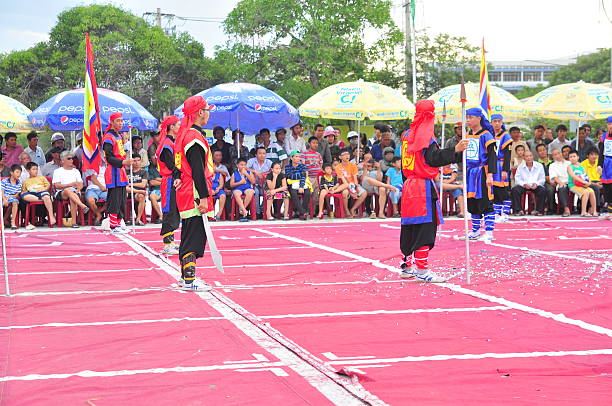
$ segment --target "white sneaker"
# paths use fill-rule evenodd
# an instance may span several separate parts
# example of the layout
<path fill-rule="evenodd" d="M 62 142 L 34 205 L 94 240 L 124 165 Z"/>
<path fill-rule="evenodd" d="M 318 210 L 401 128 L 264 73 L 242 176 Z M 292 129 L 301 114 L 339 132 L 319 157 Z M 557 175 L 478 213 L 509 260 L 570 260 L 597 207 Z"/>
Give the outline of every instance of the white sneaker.
<path fill-rule="evenodd" d="M 178 283 L 179 289 L 190 291 L 194 291 L 203 292 L 212 290 L 212 287 L 204 282 L 200 279 L 196 277 L 191 283 L 187 283 L 181 278 Z"/>
<path fill-rule="evenodd" d="M 173 243 L 166 245 L 161 252 L 161 254 L 168 256 L 177 255 L 179 254 L 179 247 L 177 244 Z"/>
<path fill-rule="evenodd" d="M 495 215 L 495 223 L 499 223 L 503 222 L 503 218 L 502 215 L 496 214 Z"/>
<path fill-rule="evenodd" d="M 400 263 L 400 267 L 402 270 L 400 274 L 400 278 L 405 279 L 407 279 L 412 278 L 416 276 L 416 269 L 413 264 L 413 266 L 409 266 L 404 262 Z"/>
<path fill-rule="evenodd" d="M 506 223 L 510 220 L 509 215 L 508 213 L 504 213 L 500 216 L 502 217 L 502 221 L 500 222 L 505 223 Z"/>
<path fill-rule="evenodd" d="M 484 235 L 480 239 L 486 242 L 490 242 L 493 240 L 494 240 L 493 232 L 491 231 L 485 231 Z"/>
<path fill-rule="evenodd" d="M 447 282 L 445 278 L 436 274 L 430 270 L 427 270 L 426 272 L 422 274 L 418 273 L 415 275 L 417 281 L 421 282 L 432 283 L 442 283 Z"/>
<path fill-rule="evenodd" d="M 113 234 L 127 234 L 131 231 L 129 229 L 120 226 L 110 230 L 110 233 Z"/>
<path fill-rule="evenodd" d="M 467 234 L 467 239 L 471 241 L 479 241 L 481 237 L 480 232 L 481 231 L 475 231 L 477 232 L 471 231 Z M 457 239 L 461 240 L 465 240 L 466 238 L 465 234 L 461 236 L 457 237 Z"/>

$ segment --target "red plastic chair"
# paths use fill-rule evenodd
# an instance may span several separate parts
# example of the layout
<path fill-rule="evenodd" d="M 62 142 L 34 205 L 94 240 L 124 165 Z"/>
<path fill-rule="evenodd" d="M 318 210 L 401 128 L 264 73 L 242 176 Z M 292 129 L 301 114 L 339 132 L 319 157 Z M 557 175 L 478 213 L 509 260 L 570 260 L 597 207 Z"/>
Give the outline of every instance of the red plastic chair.
<path fill-rule="evenodd" d="M 526 201 L 527 201 L 527 213 L 529 213 L 535 209 L 536 205 L 536 196 L 534 192 L 529 190 L 522 195 L 521 202 L 521 210 L 524 210 Z"/>
<path fill-rule="evenodd" d="M 232 203 L 231 204 L 231 220 L 233 221 L 238 219 L 239 217 L 239 208 L 234 197 L 232 193 L 231 199 Z M 248 208 L 252 220 L 256 220 L 257 218 L 255 199 L 254 195 L 253 198 L 250 203 Z"/>
<path fill-rule="evenodd" d="M 455 206 L 455 199 L 450 192 L 444 192 L 441 199 L 442 201 L 441 203 L 443 215 L 446 216 L 450 216 L 454 214 L 456 209 Z"/>

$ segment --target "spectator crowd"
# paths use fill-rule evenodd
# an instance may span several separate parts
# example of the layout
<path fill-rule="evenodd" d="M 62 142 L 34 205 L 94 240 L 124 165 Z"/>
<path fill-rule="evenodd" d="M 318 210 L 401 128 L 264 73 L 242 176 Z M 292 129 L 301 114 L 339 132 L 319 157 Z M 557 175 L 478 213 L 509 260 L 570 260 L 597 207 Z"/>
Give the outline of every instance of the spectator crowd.
<path fill-rule="evenodd" d="M 289 129 L 279 128 L 272 132 L 264 127 L 257 135 L 254 149 L 243 146 L 244 134 L 238 130 L 232 133 L 233 144 L 225 141 L 225 128 L 213 128 L 212 155 L 215 167 L 212 189 L 216 203 L 215 220 L 275 219 L 341 217 L 348 218 L 363 217 L 376 218 L 399 217 L 402 184 L 400 135 L 386 124 L 376 123 L 372 137 L 349 130 L 346 143 L 340 140 L 340 130 L 332 126 L 315 125 L 311 136 L 305 137 L 303 123 L 298 123 Z M 5 133 L 0 159 L 5 225 L 14 229 L 44 224 L 77 227 L 81 224 L 100 225 L 105 214 L 107 191 L 104 179 L 105 164 L 97 171 L 81 171 L 83 156 L 80 135 L 73 151 L 66 149 L 64 136 L 60 133 L 52 134 L 50 150 L 44 152 L 38 144 L 40 138 L 35 131 L 27 134 L 27 148 L 18 145 L 16 133 Z M 543 125 L 534 126 L 532 137 L 525 141 L 520 127 L 511 127 L 511 192 L 513 213 L 518 216 L 556 214 L 567 216 L 576 213 L 590 218 L 606 211 L 600 178 L 603 159 L 603 144 L 591 138 L 592 127 L 585 123 L 573 140 L 568 139 L 568 129 L 563 125 L 556 126 L 555 134 Z M 161 178 L 155 155 L 159 140 L 158 133 L 152 133 L 146 149 L 140 135 L 129 137 L 125 132 L 124 147 L 132 152 L 133 162 L 129 172 L 132 186 L 127 188 L 129 207 L 133 196 L 135 219 L 128 215 L 127 223 L 135 221 L 138 226 L 148 222 L 159 223 L 161 218 L 160 195 Z M 442 199 L 445 215 L 464 216 L 463 197 L 463 174 L 461 165 L 452 164 L 443 167 L 436 181 L 443 189 Z M 453 148 L 461 139 L 461 123 L 454 125 L 454 136 L 446 140 L 445 148 Z M 150 218 L 146 209 L 150 203 Z"/>

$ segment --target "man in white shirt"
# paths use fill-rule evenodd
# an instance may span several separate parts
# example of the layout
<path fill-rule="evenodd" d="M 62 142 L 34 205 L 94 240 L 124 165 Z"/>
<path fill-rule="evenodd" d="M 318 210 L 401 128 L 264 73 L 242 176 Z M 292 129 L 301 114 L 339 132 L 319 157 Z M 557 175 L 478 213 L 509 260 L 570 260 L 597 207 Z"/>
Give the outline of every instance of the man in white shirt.
<path fill-rule="evenodd" d="M 544 186 L 545 182 L 545 173 L 543 165 L 538 162 L 534 162 L 533 155 L 528 149 L 524 156 L 524 162 L 520 164 L 516 171 L 515 180 L 516 185 L 512 189 L 513 208 L 515 213 L 519 215 L 524 215 L 523 209 L 521 203 L 523 195 L 528 191 L 533 191 L 536 196 L 536 210 L 532 211 L 530 215 L 542 215 L 544 211 L 544 207 L 546 199 L 546 190 Z"/>
<path fill-rule="evenodd" d="M 77 210 L 80 208 L 85 215 L 89 209 L 81 200 L 80 196 L 83 185 L 82 178 L 80 172 L 75 168 L 73 163 L 74 155 L 71 151 L 63 151 L 60 156 L 62 166 L 53 172 L 52 184 L 56 190 L 55 200 L 60 200 L 69 201 L 73 228 L 78 228 L 77 219 Z"/>
<path fill-rule="evenodd" d="M 27 179 L 31 176 L 30 175 L 26 168 L 26 166 L 30 161 L 31 163 L 31 158 L 29 154 L 28 153 L 24 151 L 19 155 L 19 159 L 22 170 L 21 177 L 20 175 L 20 180 L 22 183 Z"/>
<path fill-rule="evenodd" d="M 39 139 L 38 135 L 35 131 L 31 131 L 27 136 L 28 146 L 23 150 L 30 155 L 31 162 L 34 162 L 38 164 L 39 168 L 41 168 L 46 164 L 45 155 L 41 147 L 38 146 Z"/>
<path fill-rule="evenodd" d="M 571 142 L 566 138 L 567 136 L 568 130 L 566 126 L 561 124 L 556 127 L 557 136 L 548 146 L 548 153 L 550 156 L 555 148 L 561 150 L 564 145 L 570 145 Z"/>
<path fill-rule="evenodd" d="M 561 149 L 552 149 L 552 155 L 553 161 L 549 167 L 549 177 L 551 184 L 555 185 L 555 190 L 558 196 L 559 203 L 563 211 L 563 216 L 566 217 L 570 216 L 570 210 L 568 204 L 569 191 L 568 186 L 568 173 L 567 168 L 570 164 L 570 162 L 564 159 L 560 150 Z M 554 193 L 551 197 L 549 194 L 549 201 L 554 201 Z"/>
<path fill-rule="evenodd" d="M 306 147 L 305 140 L 301 137 L 303 137 L 303 126 L 301 122 L 299 122 L 292 127 L 291 128 L 291 134 L 286 138 L 285 143 L 285 151 L 289 154 L 294 151 L 302 152 L 306 152 L 307 148 Z"/>

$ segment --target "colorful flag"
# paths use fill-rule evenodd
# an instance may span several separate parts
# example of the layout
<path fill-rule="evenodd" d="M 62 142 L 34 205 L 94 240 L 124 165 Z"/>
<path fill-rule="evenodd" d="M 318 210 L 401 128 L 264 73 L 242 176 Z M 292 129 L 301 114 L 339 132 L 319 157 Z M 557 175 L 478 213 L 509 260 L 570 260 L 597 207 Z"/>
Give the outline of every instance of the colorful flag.
<path fill-rule="evenodd" d="M 485 56 L 485 52 L 484 39 L 483 37 L 482 44 L 482 51 L 480 69 L 480 81 L 479 104 L 488 121 L 489 120 L 490 108 L 490 96 L 488 75 L 488 71 Z"/>
<path fill-rule="evenodd" d="M 84 95 L 84 119 L 83 142 L 83 159 L 82 168 L 83 172 L 89 168 L 97 172 L 99 171 L 101 156 L 99 149 L 98 133 L 101 129 L 100 112 L 98 102 L 97 86 L 95 77 L 94 64 L 94 57 L 88 34 L 86 32 L 86 65 Z"/>

